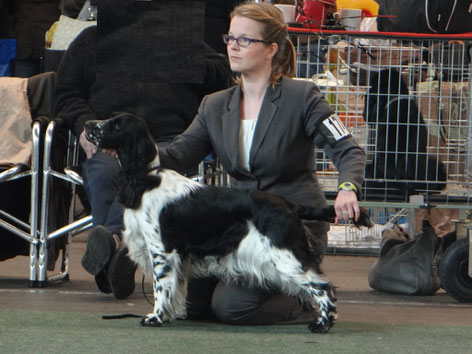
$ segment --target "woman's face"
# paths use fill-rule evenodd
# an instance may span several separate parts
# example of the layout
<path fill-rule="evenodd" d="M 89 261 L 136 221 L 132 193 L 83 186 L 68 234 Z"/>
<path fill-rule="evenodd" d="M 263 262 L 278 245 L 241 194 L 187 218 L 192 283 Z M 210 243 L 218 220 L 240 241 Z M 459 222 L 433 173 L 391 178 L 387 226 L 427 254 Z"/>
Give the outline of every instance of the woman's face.
<path fill-rule="evenodd" d="M 227 43 L 227 49 L 231 70 L 246 75 L 254 73 L 271 71 L 272 59 L 276 52 L 278 46 L 274 43 L 268 44 L 260 42 L 252 42 L 246 47 L 239 46 L 236 40 Z M 245 17 L 235 16 L 231 21 L 229 34 L 235 37 L 245 37 L 253 39 L 263 39 L 261 33 L 262 25 L 256 21 Z"/>

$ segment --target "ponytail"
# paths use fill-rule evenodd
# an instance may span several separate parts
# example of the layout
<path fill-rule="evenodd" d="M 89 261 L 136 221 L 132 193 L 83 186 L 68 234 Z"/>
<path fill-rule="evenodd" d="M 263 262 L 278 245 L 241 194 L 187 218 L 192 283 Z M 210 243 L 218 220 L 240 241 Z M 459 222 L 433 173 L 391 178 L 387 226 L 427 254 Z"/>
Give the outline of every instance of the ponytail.
<path fill-rule="evenodd" d="M 274 57 L 272 62 L 271 85 L 278 81 L 282 77 L 286 77 L 293 78 L 295 75 L 296 66 L 295 68 L 295 49 L 293 44 L 291 40 L 286 35 L 285 42 L 281 49 L 279 45 L 279 50 Z"/>

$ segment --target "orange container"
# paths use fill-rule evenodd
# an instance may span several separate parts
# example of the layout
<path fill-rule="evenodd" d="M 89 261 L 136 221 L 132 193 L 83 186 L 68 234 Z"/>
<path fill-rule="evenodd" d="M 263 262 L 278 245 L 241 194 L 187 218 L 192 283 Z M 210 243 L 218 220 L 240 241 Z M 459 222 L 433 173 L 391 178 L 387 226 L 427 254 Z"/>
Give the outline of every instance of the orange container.
<path fill-rule="evenodd" d="M 337 0 L 336 3 L 337 7 L 337 11 L 342 8 L 349 9 L 359 9 L 363 10 L 363 17 L 367 17 L 374 16 L 378 14 L 379 5 L 373 0 Z"/>

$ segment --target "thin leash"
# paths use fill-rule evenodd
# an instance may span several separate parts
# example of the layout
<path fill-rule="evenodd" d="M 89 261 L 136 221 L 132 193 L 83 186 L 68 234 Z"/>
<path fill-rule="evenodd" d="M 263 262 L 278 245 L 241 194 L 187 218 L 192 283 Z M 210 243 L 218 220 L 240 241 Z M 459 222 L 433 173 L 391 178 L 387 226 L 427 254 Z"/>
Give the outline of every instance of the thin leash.
<path fill-rule="evenodd" d="M 153 302 L 151 302 L 146 294 L 144 287 L 145 275 L 146 274 L 143 274 L 142 279 L 142 284 L 141 282 L 142 288 L 142 292 L 144 297 L 148 303 L 152 306 L 154 306 Z"/>
<path fill-rule="evenodd" d="M 128 313 L 124 313 L 126 314 L 112 315 L 104 315 L 103 314 L 102 319 L 107 320 L 117 319 L 132 318 L 145 318 L 145 316 L 136 314 Z M 151 305 L 153 305 L 153 303 L 151 302 L 146 294 L 144 287 L 145 277 L 143 273 L 141 285 L 143 295 L 147 302 Z"/>

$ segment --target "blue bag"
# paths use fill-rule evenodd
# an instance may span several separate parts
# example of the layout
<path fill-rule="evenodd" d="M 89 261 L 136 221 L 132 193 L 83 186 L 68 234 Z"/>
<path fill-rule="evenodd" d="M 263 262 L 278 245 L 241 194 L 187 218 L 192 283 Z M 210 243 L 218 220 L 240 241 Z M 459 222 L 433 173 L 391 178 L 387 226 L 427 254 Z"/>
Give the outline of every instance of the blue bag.
<path fill-rule="evenodd" d="M 5 76 L 10 76 L 11 72 L 10 71 L 10 66 L 11 60 L 16 58 L 17 48 L 17 43 L 16 39 L 0 39 L 0 77 Z"/>

